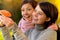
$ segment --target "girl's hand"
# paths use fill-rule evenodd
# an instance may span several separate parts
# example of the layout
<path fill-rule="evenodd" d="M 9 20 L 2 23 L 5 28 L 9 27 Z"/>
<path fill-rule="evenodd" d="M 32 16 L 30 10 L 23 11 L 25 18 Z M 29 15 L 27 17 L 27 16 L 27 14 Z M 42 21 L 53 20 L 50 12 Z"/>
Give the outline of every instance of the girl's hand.
<path fill-rule="evenodd" d="M 5 27 L 9 27 L 13 25 L 14 23 L 14 22 L 11 18 L 4 16 L 0 16 L 0 19 L 1 23 L 0 21 L 0 26 L 5 25 L 7 26 Z"/>
<path fill-rule="evenodd" d="M 1 19 L 0 21 L 0 27 L 2 27 L 4 25 Z"/>
<path fill-rule="evenodd" d="M 58 28 L 57 24 L 54 23 L 47 28 L 50 28 L 54 30 L 58 30 Z"/>

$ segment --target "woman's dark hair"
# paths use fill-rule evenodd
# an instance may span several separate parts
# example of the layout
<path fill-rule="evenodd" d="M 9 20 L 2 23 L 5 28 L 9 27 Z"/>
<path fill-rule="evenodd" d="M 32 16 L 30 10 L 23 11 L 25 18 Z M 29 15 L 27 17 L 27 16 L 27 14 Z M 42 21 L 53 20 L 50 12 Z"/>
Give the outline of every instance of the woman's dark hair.
<path fill-rule="evenodd" d="M 23 0 L 22 4 L 21 2 L 21 8 L 24 4 L 28 3 L 31 4 L 34 9 L 35 9 L 36 5 L 37 7 L 37 2 L 33 0 Z"/>
<path fill-rule="evenodd" d="M 45 22 L 44 25 L 45 23 L 46 28 L 53 23 L 55 23 L 56 19 L 57 21 L 58 15 L 58 11 L 56 7 L 57 6 L 55 6 L 52 4 L 48 2 L 42 2 L 40 3 L 39 4 L 39 5 L 42 10 L 46 15 L 47 17 L 51 19 L 49 22 Z"/>

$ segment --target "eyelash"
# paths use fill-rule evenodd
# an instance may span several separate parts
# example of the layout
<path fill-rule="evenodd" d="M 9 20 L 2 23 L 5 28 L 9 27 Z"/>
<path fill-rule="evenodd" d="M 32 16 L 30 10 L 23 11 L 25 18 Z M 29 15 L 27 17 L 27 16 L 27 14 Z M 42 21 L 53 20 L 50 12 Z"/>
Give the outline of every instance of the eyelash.
<path fill-rule="evenodd" d="M 26 9 L 30 11 L 32 9 Z M 25 10 L 20 10 L 23 11 Z"/>
<path fill-rule="evenodd" d="M 27 9 L 30 10 L 32 9 Z"/>
<path fill-rule="evenodd" d="M 1 14 L 0 13 L 0 15 L 1 15 Z"/>
<path fill-rule="evenodd" d="M 37 14 L 41 15 L 43 14 L 39 13 Z"/>
<path fill-rule="evenodd" d="M 21 11 L 25 11 L 23 10 L 21 9 Z"/>

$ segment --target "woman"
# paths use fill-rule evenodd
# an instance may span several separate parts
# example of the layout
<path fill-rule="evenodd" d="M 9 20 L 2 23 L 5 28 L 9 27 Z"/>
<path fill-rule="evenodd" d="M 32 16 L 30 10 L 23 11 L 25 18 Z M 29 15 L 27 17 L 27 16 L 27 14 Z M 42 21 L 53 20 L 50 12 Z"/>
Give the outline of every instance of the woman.
<path fill-rule="evenodd" d="M 48 28 L 48 26 L 52 25 L 53 22 L 54 24 L 58 17 L 58 11 L 56 7 L 52 4 L 48 2 L 41 2 L 43 3 L 39 3 L 36 8 L 34 13 L 33 14 L 33 23 L 35 23 L 35 28 L 31 30 L 29 30 L 26 34 L 30 40 L 57 40 L 57 35 L 56 31 L 55 31 L 52 29 Z"/>
<path fill-rule="evenodd" d="M 33 18 L 32 21 L 35 24 L 35 28 L 33 28 L 27 31 L 24 35 L 23 32 L 19 28 L 17 28 L 17 25 L 15 24 L 13 25 L 12 30 L 13 30 L 14 37 L 15 36 L 16 40 L 57 40 L 57 34 L 56 31 L 50 28 L 48 28 L 49 26 L 52 25 L 52 23 L 55 23 L 56 20 L 57 20 L 58 17 L 58 11 L 57 8 L 54 5 L 48 2 L 42 2 L 42 3 L 39 3 L 35 9 L 34 13 L 33 13 Z M 5 31 L 6 31 L 6 28 L 5 28 Z M 4 28 L 2 28 L 4 30 Z M 9 40 L 11 40 L 10 38 Z M 4 27 L 5 27 L 5 26 Z M 7 32 L 6 32 L 7 33 Z M 8 35 L 8 34 L 7 35 Z M 5 35 L 6 36 L 6 35 Z M 7 38 L 8 39 L 8 38 Z"/>

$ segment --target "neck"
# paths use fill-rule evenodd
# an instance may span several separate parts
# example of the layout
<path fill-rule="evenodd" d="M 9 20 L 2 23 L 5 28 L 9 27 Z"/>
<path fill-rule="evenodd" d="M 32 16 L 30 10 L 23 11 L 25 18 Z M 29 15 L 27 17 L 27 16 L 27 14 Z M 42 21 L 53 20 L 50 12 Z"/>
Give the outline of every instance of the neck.
<path fill-rule="evenodd" d="M 43 30 L 45 26 L 43 25 L 36 24 L 36 26 L 35 24 L 36 29 L 41 30 Z"/>

